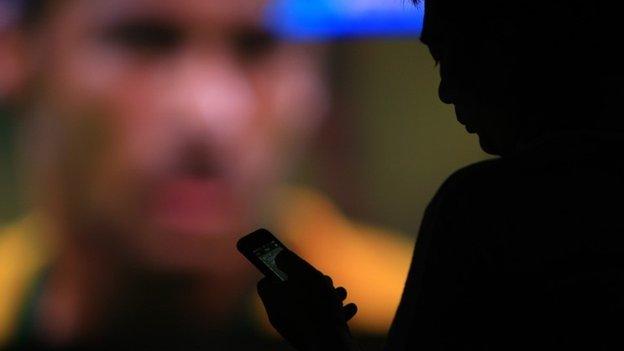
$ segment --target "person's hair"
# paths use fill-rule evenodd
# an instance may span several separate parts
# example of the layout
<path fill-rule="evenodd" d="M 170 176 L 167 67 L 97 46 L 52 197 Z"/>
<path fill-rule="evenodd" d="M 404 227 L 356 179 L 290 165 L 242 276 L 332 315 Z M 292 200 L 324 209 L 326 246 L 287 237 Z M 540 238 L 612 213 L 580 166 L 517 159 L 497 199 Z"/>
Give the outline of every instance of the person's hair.
<path fill-rule="evenodd" d="M 13 0 L 16 4 L 17 11 L 19 15 L 18 23 L 23 26 L 30 27 L 38 23 L 45 14 L 46 11 L 50 5 L 54 1 L 46 0 Z"/>
<path fill-rule="evenodd" d="M 598 126 L 617 125 L 617 130 L 624 130 L 624 120 L 614 114 L 613 108 L 624 96 L 624 55 L 618 47 L 623 31 L 616 0 L 542 0 L 519 3 L 497 0 L 464 1 L 446 0 L 426 0 L 435 11 L 440 28 L 450 34 L 462 36 L 461 42 L 470 48 L 478 46 L 479 39 L 483 37 L 502 38 L 494 41 L 510 60 L 508 65 L 514 69 L 509 79 L 525 100 L 538 102 L 543 111 L 529 111 L 543 122 L 534 125 L 545 124 L 547 119 L 557 128 L 564 126 L 571 128 L 592 123 Z M 411 0 L 417 3 L 423 0 Z"/>

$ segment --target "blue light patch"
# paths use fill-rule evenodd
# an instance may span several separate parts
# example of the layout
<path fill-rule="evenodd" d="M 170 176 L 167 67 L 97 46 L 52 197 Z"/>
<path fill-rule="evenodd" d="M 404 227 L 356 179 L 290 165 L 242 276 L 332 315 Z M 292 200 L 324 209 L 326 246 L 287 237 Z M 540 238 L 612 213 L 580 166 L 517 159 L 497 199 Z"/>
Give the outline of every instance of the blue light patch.
<path fill-rule="evenodd" d="M 418 37 L 422 31 L 424 12 L 422 1 L 418 6 L 413 5 L 412 0 L 274 0 L 267 8 L 265 22 L 269 29 L 282 38 L 293 40 L 321 40 L 341 38 L 401 36 Z"/>

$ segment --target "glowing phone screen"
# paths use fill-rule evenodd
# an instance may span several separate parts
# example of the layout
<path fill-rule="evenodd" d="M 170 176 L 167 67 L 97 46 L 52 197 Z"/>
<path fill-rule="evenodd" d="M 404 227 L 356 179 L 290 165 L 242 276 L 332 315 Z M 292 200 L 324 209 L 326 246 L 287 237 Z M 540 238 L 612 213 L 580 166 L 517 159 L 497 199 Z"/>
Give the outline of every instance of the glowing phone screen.
<path fill-rule="evenodd" d="M 271 241 L 253 250 L 254 255 L 256 255 L 280 280 L 285 281 L 288 279 L 288 275 L 277 267 L 275 260 L 276 256 L 285 249 L 276 241 Z"/>

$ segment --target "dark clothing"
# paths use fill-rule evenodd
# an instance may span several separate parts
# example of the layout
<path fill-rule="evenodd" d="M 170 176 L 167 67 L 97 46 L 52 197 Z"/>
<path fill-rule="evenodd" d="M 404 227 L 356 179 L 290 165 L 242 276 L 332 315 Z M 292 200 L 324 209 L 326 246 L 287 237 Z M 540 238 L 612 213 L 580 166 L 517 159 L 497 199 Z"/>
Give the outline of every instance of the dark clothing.
<path fill-rule="evenodd" d="M 551 138 L 514 155 L 469 166 L 450 177 L 428 207 L 417 243 L 403 297 L 387 343 L 387 350 L 446 350 L 467 349 L 486 350 L 584 348 L 590 350 L 622 348 L 620 337 L 624 315 L 624 135 L 572 133 Z"/>

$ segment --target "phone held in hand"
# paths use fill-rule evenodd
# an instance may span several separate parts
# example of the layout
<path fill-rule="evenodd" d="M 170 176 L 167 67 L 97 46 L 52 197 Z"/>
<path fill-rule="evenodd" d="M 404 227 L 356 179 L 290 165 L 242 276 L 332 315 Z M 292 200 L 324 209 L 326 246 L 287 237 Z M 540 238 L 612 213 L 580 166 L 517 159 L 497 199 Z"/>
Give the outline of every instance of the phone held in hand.
<path fill-rule="evenodd" d="M 276 258 L 280 252 L 288 250 L 285 245 L 280 242 L 272 233 L 265 229 L 260 229 L 240 239 L 237 243 L 237 249 L 257 268 L 266 276 L 280 281 L 284 281 L 288 280 L 288 275 L 277 267 Z"/>

